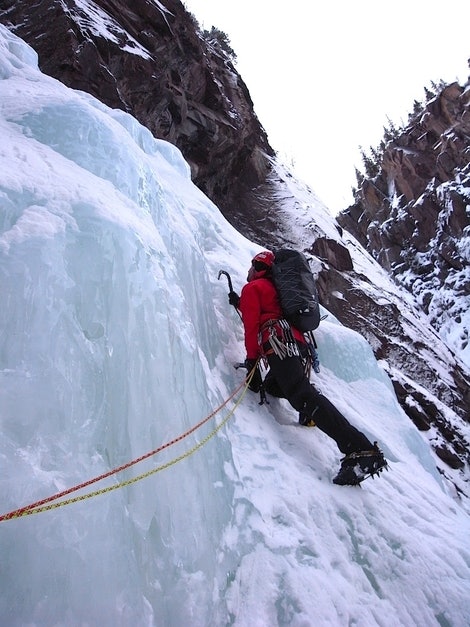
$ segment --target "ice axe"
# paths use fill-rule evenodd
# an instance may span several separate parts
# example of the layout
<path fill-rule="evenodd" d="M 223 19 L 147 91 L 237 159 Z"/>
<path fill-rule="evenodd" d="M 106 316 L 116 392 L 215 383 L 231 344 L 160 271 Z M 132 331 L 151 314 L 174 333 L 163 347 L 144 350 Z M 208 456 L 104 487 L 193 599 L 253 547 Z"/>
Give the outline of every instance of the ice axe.
<path fill-rule="evenodd" d="M 229 290 L 229 292 L 232 292 L 233 291 L 233 287 L 231 278 L 230 274 L 226 271 L 222 270 L 220 270 L 218 274 L 218 280 L 220 280 L 221 276 L 221 275 L 225 275 L 227 278 Z"/>
<path fill-rule="evenodd" d="M 232 282 L 230 274 L 226 271 L 222 270 L 220 270 L 218 274 L 218 281 L 222 277 L 220 276 L 225 275 L 227 279 L 229 291 L 229 298 L 232 293 L 234 293 Z M 242 317 L 240 311 L 239 311 L 237 306 L 232 303 L 230 303 L 234 306 L 240 318 Z M 230 302 L 230 298 L 229 301 Z"/>
<path fill-rule="evenodd" d="M 269 402 L 267 399 L 264 385 L 264 381 L 262 381 L 259 390 L 260 398 L 259 405 L 268 404 L 269 406 Z M 234 368 L 238 370 L 239 368 L 243 368 L 248 369 L 246 363 L 244 362 L 234 363 Z M 256 366 L 257 370 L 259 367 L 257 364 Z"/>

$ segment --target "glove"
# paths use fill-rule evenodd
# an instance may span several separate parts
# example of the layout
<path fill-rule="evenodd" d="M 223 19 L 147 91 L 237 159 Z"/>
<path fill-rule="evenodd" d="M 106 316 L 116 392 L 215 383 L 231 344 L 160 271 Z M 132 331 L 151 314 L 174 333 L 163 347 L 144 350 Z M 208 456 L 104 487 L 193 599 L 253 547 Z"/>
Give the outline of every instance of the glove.
<path fill-rule="evenodd" d="M 247 388 L 256 393 L 260 391 L 263 383 L 259 367 L 256 367 L 255 371 Z M 257 362 L 257 359 L 245 359 L 245 366 L 248 372 L 248 376 L 251 373 Z"/>
<path fill-rule="evenodd" d="M 234 291 L 230 291 L 228 295 L 229 304 L 237 308 L 238 308 L 240 300 L 240 296 Z"/>

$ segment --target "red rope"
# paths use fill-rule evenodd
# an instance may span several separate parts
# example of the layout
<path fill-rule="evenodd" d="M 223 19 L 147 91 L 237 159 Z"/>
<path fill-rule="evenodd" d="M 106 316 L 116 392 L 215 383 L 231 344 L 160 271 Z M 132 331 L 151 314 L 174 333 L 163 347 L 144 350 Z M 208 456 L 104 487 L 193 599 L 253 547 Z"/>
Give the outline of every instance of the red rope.
<path fill-rule="evenodd" d="M 195 431 L 207 422 L 221 410 L 237 393 L 247 382 L 248 376 L 224 402 L 205 418 L 183 434 L 134 460 L 127 463 L 76 486 L 68 489 L 49 497 L 43 499 L 0 516 L 0 522 L 6 520 L 22 516 L 24 512 L 38 507 L 79 490 L 128 468 L 152 456 L 177 443 Z"/>

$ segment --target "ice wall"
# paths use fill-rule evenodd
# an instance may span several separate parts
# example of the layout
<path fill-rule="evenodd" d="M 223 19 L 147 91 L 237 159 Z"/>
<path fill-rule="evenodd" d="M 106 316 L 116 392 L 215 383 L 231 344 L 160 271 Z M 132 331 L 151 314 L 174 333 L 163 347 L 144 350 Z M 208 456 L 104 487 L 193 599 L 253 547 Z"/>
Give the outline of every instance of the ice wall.
<path fill-rule="evenodd" d="M 157 140 L 126 113 L 109 110 L 85 94 L 73 92 L 38 72 L 32 50 L 2 28 L 0 44 L 1 205 L 0 240 L 1 340 L 0 344 L 1 504 L 5 511 L 53 494 L 131 460 L 176 437 L 212 411 L 222 398 L 214 389 L 211 372 L 218 349 L 217 323 L 210 299 L 200 297 L 210 292 L 202 241 L 197 222 L 183 202 L 184 188 L 191 188 L 193 210 L 198 201 L 190 181 L 188 167 L 175 147 Z M 217 565 L 213 548 L 229 515 L 230 492 L 217 487 L 228 449 L 220 438 L 206 446 L 205 455 L 194 455 L 160 476 L 103 497 L 4 525 L 0 531 L 1 577 L 0 624 L 22 625 L 31 620 L 44 625 L 57 616 L 66 624 L 128 624 L 131 616 L 136 624 L 185 624 L 192 604 L 184 601 L 189 581 L 200 605 L 211 611 L 212 585 Z M 189 441 L 159 456 L 158 464 L 173 458 L 197 442 L 194 435 Z M 129 470 L 106 484 L 138 474 Z M 137 469 L 143 473 L 153 465 L 150 461 Z M 35 584 L 25 595 L 25 581 Z"/>

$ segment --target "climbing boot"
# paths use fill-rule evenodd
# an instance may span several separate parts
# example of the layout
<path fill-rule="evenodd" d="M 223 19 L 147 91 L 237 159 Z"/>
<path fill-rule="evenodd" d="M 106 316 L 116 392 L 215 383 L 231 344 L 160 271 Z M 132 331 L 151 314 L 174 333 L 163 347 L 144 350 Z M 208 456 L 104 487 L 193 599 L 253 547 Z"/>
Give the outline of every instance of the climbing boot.
<path fill-rule="evenodd" d="M 354 452 L 344 457 L 341 461 L 341 466 L 337 476 L 333 479 L 333 483 L 340 485 L 359 485 L 365 479 L 380 473 L 384 468 L 388 469 L 388 464 L 384 457 L 382 452 L 378 447 L 376 441 L 371 450 L 361 451 Z"/>

